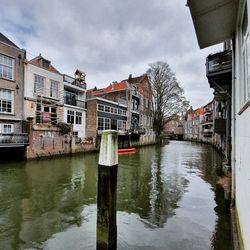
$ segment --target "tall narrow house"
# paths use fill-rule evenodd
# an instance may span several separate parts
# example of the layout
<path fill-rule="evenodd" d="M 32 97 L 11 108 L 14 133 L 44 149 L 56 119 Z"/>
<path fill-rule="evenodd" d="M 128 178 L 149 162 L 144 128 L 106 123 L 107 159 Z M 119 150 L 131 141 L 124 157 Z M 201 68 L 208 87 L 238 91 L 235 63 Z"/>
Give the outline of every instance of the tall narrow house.
<path fill-rule="evenodd" d="M 23 122 L 24 116 L 23 99 L 24 77 L 24 61 L 26 56 L 26 52 L 18 47 L 11 41 L 0 32 L 0 134 L 5 134 L 12 133 L 19 134 L 23 132 Z"/>
<path fill-rule="evenodd" d="M 25 87 L 24 91 L 25 119 L 32 120 L 34 124 L 49 124 L 54 125 L 63 120 L 63 75 L 52 65 L 50 61 L 39 55 L 39 56 L 29 61 L 26 60 L 25 67 Z"/>
<path fill-rule="evenodd" d="M 73 128 L 73 134 L 75 138 L 82 139 L 86 136 L 85 132 L 86 122 L 86 90 L 85 73 L 77 69 L 75 73 L 75 78 L 69 76 L 64 74 L 63 76 L 64 94 L 64 123 L 72 124 Z"/>

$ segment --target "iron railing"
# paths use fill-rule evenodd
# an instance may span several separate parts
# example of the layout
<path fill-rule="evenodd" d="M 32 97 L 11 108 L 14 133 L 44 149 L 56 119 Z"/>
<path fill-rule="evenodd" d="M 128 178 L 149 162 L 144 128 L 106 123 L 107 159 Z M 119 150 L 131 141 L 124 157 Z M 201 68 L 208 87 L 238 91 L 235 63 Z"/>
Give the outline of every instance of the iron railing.
<path fill-rule="evenodd" d="M 0 136 L 0 145 L 3 144 L 1 145 L 5 144 L 3 145 L 10 144 L 18 144 L 27 145 L 28 143 L 28 134 L 26 133 L 1 133 Z"/>
<path fill-rule="evenodd" d="M 86 83 L 77 79 L 74 78 L 67 75 L 63 75 L 63 79 L 65 83 L 66 82 L 72 85 L 79 87 L 83 89 L 86 89 Z"/>
<path fill-rule="evenodd" d="M 86 102 L 73 98 L 69 97 L 70 96 L 65 96 L 64 99 L 64 103 L 70 105 L 79 107 L 84 108 L 86 108 Z"/>
<path fill-rule="evenodd" d="M 207 76 L 214 75 L 212 74 L 221 72 L 222 73 L 227 72 L 232 70 L 232 51 L 224 51 L 222 52 L 211 55 L 210 54 L 207 58 L 206 66 L 207 72 Z"/>

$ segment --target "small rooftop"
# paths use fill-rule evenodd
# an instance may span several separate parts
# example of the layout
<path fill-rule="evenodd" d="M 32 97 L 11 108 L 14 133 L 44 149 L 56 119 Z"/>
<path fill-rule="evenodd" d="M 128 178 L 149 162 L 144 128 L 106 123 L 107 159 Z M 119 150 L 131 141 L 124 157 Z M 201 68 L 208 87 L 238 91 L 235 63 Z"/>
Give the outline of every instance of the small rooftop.
<path fill-rule="evenodd" d="M 41 56 L 43 55 L 39 54 L 40 55 L 30 60 L 29 63 L 33 64 L 34 65 L 45 69 L 50 71 L 51 72 L 59 74 L 61 74 L 52 64 L 51 66 L 51 62 L 43 57 Z"/>

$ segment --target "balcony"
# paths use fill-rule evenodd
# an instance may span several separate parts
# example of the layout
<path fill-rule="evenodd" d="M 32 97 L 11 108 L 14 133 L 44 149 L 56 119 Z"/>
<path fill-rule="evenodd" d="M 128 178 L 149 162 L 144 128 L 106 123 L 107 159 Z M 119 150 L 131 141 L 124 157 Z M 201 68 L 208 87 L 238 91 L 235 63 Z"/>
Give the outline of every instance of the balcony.
<path fill-rule="evenodd" d="M 77 79 L 74 78 L 67 75 L 63 75 L 63 81 L 74 86 L 84 89 L 86 89 L 86 83 Z"/>
<path fill-rule="evenodd" d="M 214 125 L 214 132 L 221 135 L 224 134 L 226 134 L 226 119 L 224 118 L 215 118 Z"/>
<path fill-rule="evenodd" d="M 28 134 L 24 133 L 3 133 L 5 134 L 0 134 L 0 147 L 4 147 L 19 146 L 23 146 L 28 145 Z"/>
<path fill-rule="evenodd" d="M 204 137 L 211 137 L 213 133 L 213 129 L 211 128 L 205 128 L 207 129 L 203 129 L 202 133 Z"/>
<path fill-rule="evenodd" d="M 209 55 L 206 60 L 206 75 L 208 79 L 211 88 L 217 87 L 215 86 L 217 85 L 222 86 L 231 84 L 232 72 L 232 51 L 224 51 L 215 54 Z"/>
<path fill-rule="evenodd" d="M 85 108 L 86 108 L 86 102 L 73 98 L 66 96 L 64 98 L 64 104 L 65 104 L 78 107 Z"/>
<path fill-rule="evenodd" d="M 213 114 L 211 113 L 213 112 L 209 109 L 206 109 L 205 108 L 204 113 L 205 116 Z"/>
<path fill-rule="evenodd" d="M 213 124 L 213 120 L 211 119 L 207 119 L 209 120 L 203 120 L 201 123 L 202 126 Z"/>

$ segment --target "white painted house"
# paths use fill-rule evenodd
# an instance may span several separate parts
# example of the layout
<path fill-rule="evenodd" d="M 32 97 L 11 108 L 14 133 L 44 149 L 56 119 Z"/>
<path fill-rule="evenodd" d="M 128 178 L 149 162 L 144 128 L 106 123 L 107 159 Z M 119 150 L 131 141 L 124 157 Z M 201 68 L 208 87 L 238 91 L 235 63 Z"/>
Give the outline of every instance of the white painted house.
<path fill-rule="evenodd" d="M 64 93 L 64 122 L 73 125 L 73 135 L 77 138 L 81 138 L 81 139 L 85 138 L 86 132 L 86 92 L 85 73 L 81 72 L 80 70 L 76 70 L 75 74 L 75 78 L 71 77 L 67 75 L 63 75 Z"/>
<path fill-rule="evenodd" d="M 34 124 L 50 124 L 54 125 L 59 122 L 63 121 L 63 75 L 51 65 L 51 62 L 39 55 L 39 56 L 29 61 L 25 61 L 25 76 L 24 99 L 24 106 L 25 114 L 24 112 L 25 119 L 29 119 L 33 120 Z"/>
<path fill-rule="evenodd" d="M 200 48 L 204 48 L 210 46 L 232 39 L 232 69 L 230 82 L 231 86 L 231 115 L 229 116 L 227 116 L 227 124 L 231 125 L 231 135 L 232 147 L 231 153 L 232 181 L 232 194 L 235 201 L 235 207 L 237 212 L 240 235 L 241 235 L 240 244 L 242 249 L 250 249 L 250 21 L 250 0 L 215 0 L 211 1 L 203 0 L 188 0 L 187 4 L 190 9 L 198 41 Z M 217 65 L 225 68 L 219 60 Z M 231 124 L 230 123 L 230 116 L 231 116 Z"/>

